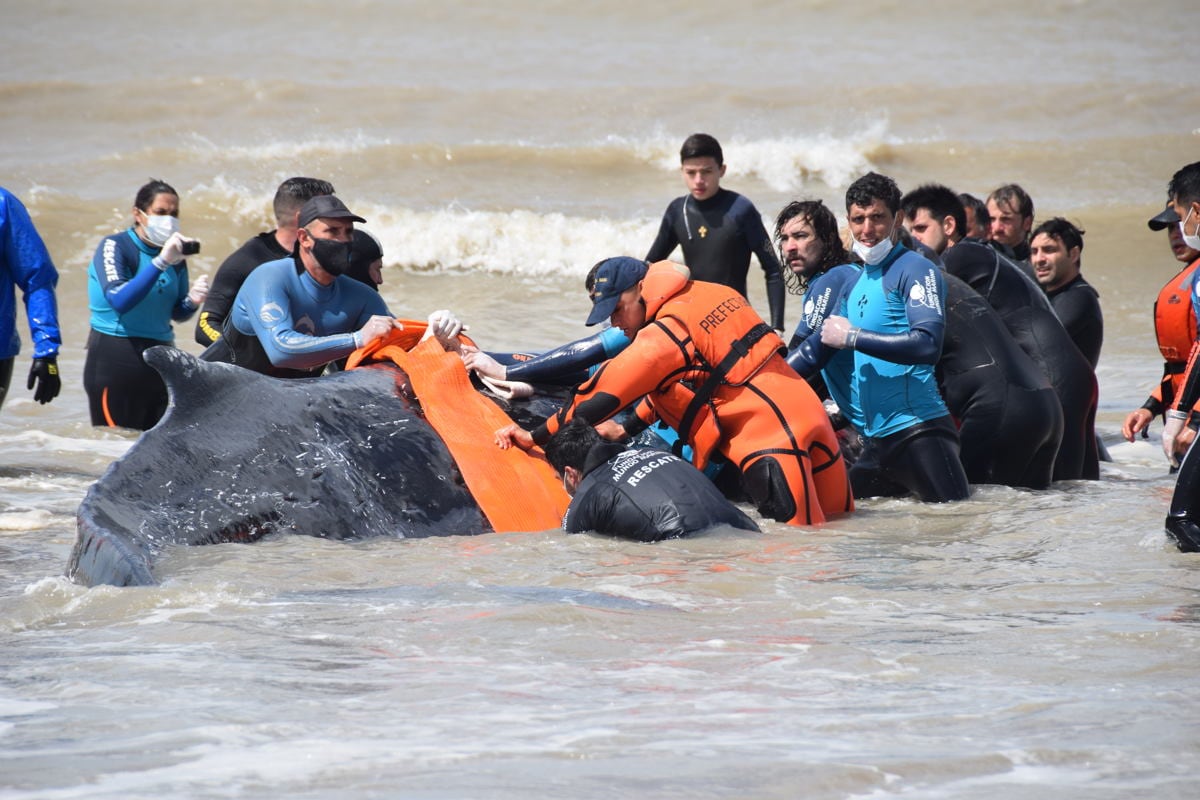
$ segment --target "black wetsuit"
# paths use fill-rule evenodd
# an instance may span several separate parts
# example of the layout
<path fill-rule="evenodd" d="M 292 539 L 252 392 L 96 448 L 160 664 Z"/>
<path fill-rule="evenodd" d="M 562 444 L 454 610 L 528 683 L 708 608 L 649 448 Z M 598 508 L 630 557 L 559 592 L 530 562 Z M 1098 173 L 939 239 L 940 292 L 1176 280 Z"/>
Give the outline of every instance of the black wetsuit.
<path fill-rule="evenodd" d="M 1098 363 L 1103 339 L 1103 318 L 1097 291 L 1080 275 L 1060 288 L 1047 293 L 1056 313 L 1072 339 L 1094 369 Z"/>
<path fill-rule="evenodd" d="M 1062 405 L 1064 424 L 1063 436 L 1055 466 L 1054 480 L 1099 479 L 1099 460 L 1094 425 L 1098 396 L 1098 388 L 1094 372 L 1058 318 L 1044 292 L 1017 264 L 978 240 L 964 238 L 941 254 L 945 271 L 960 278 L 982 295 L 997 312 L 1017 343 L 1049 379 Z"/>
<path fill-rule="evenodd" d="M 754 531 L 760 530 L 756 523 L 726 499 L 706 476 L 686 461 L 664 451 L 649 449 L 630 449 L 619 443 L 603 442 L 591 448 L 583 469 L 584 473 L 563 521 L 563 529 L 570 533 L 590 531 L 641 541 L 654 541 L 685 536 L 719 525 Z"/>
<path fill-rule="evenodd" d="M 682 248 L 684 261 L 690 270 L 692 279 L 723 284 L 747 297 L 747 277 L 751 254 L 756 254 L 764 272 L 771 327 L 783 331 L 786 292 L 777 255 L 757 209 L 748 199 L 738 193 L 722 188 L 708 200 L 698 201 L 688 195 L 675 199 L 666 210 L 657 236 L 645 259 L 652 263 L 668 258 L 678 244 Z"/>
<path fill-rule="evenodd" d="M 970 482 L 996 484 L 1041 489 L 1050 485 L 1063 430 L 1063 412 L 1054 389 L 1029 356 L 1018 346 L 998 315 L 981 295 L 953 275 L 946 274 L 946 324 L 942 353 L 937 366 L 938 383 L 944 399 L 959 426 L 960 457 Z"/>
<path fill-rule="evenodd" d="M 210 345 L 218 338 L 239 290 L 249 274 L 259 265 L 292 255 L 279 244 L 274 231 L 256 235 L 227 257 L 216 272 L 210 289 L 199 316 L 195 331 L 195 340 L 201 345 Z"/>

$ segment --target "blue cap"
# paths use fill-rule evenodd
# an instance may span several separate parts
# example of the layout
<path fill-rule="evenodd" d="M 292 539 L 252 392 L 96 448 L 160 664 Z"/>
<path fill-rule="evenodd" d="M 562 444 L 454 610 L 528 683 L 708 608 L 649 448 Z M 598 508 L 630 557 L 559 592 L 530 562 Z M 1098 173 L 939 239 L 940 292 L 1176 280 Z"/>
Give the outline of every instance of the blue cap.
<path fill-rule="evenodd" d="M 593 308 L 586 321 L 586 325 L 592 326 L 610 318 L 619 301 L 621 294 L 633 287 L 645 277 L 648 267 L 647 262 L 630 257 L 614 257 L 601 262 L 597 267 L 590 296 L 593 303 Z"/>

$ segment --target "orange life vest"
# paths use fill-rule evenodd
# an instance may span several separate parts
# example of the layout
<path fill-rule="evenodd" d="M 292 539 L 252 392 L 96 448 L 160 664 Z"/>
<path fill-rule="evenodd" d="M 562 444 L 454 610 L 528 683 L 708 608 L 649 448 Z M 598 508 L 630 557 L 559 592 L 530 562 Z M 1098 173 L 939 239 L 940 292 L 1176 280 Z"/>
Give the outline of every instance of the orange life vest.
<path fill-rule="evenodd" d="M 1191 298 L 1191 287 L 1194 274 L 1200 266 L 1199 258 L 1174 277 L 1161 289 L 1154 305 L 1154 319 L 1157 342 L 1165 362 L 1179 364 L 1177 371 L 1181 372 L 1197 336 L 1197 322 Z"/>
<path fill-rule="evenodd" d="M 765 324 L 746 298 L 725 285 L 687 280 L 685 267 L 664 260 L 650 266 L 643 282 L 642 296 L 646 304 L 648 321 L 660 322 L 668 318 L 676 319 L 690 335 L 689 340 L 679 342 L 682 347 L 693 346 L 690 360 L 697 368 L 697 373 L 689 377 L 702 379 L 737 352 L 721 379 L 722 383 L 735 386 L 744 384 L 774 355 L 783 349 L 782 339 Z"/>

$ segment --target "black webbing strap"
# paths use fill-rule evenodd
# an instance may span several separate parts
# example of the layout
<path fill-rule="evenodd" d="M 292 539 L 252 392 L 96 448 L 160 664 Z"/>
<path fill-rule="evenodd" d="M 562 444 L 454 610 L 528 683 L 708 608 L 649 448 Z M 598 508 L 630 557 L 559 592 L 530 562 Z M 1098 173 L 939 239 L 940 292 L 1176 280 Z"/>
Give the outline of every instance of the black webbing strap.
<path fill-rule="evenodd" d="M 728 373 L 739 360 L 749 354 L 754 345 L 764 336 L 773 331 L 767 323 L 759 323 L 742 337 L 732 343 L 729 352 L 716 367 L 712 369 L 705 381 L 696 391 L 681 419 L 678 431 L 678 438 L 671 448 L 679 456 L 687 442 L 690 431 L 701 408 L 708 403 L 715 389 L 721 384 Z"/>

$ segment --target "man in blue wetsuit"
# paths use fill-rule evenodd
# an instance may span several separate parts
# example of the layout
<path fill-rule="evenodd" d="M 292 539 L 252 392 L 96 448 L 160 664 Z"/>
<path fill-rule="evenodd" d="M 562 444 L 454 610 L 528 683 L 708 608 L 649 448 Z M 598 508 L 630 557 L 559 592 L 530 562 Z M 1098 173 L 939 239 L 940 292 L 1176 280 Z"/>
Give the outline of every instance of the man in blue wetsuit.
<path fill-rule="evenodd" d="M 942 502 L 963 499 L 969 495 L 968 481 L 959 458 L 958 434 L 936 384 L 935 367 L 941 353 L 945 324 L 943 279 L 937 265 L 894 241 L 902 219 L 900 190 L 891 178 L 871 172 L 854 182 L 846 193 L 847 218 L 855 252 L 865 263 L 861 276 L 848 290 L 837 314 L 829 316 L 820 329 L 821 345 L 854 352 L 847 413 L 865 439 L 864 451 L 849 473 L 856 497 L 912 493 L 925 502 Z"/>
<path fill-rule="evenodd" d="M 228 362 L 277 377 L 310 377 L 318 374 L 328 363 L 343 358 L 399 326 L 378 293 L 345 275 L 350 263 L 353 223 L 366 221 L 351 212 L 337 196 L 325 195 L 309 199 L 299 212 L 297 237 L 292 257 L 273 261 L 254 269 L 240 289 L 220 338 L 201 355 L 205 360 Z M 431 334 L 448 343 L 462 330 L 462 325 L 449 311 L 436 311 L 429 318 Z"/>
<path fill-rule="evenodd" d="M 210 345 L 218 339 L 238 292 L 248 276 L 259 265 L 287 257 L 293 252 L 297 235 L 299 211 L 308 200 L 316 196 L 334 194 L 334 187 L 328 181 L 307 177 L 292 177 L 282 182 L 275 193 L 272 205 L 276 223 L 276 229 L 253 236 L 223 261 L 216 273 L 196 324 L 195 339 L 200 345 Z"/>
<path fill-rule="evenodd" d="M 661 450 L 638 448 L 603 440 L 593 426 L 577 417 L 555 433 L 544 446 L 547 459 L 561 479 L 572 500 L 563 521 L 563 529 L 569 533 L 589 531 L 640 541 L 655 541 L 686 536 L 720 525 L 753 531 L 759 531 L 757 524 L 724 497 L 712 482 L 687 461 Z"/>
<path fill-rule="evenodd" d="M 692 279 L 726 285 L 747 298 L 747 277 L 751 254 L 756 255 L 764 272 L 771 326 L 778 331 L 784 330 L 785 291 L 778 260 L 759 213 L 752 203 L 742 195 L 719 187 L 726 168 L 720 143 L 710 135 L 698 133 L 688 137 L 681 149 L 681 170 L 690 193 L 672 201 L 665 213 L 658 234 L 645 259 L 649 263 L 666 260 L 678 245 L 682 247 L 684 261 L 690 270 Z"/>
<path fill-rule="evenodd" d="M 776 220 L 775 238 L 779 245 L 782 260 L 788 269 L 786 283 L 790 292 L 803 295 L 803 314 L 788 345 L 788 364 L 814 385 L 820 396 L 828 395 L 837 405 L 843 419 L 849 422 L 851 403 L 850 380 L 853 370 L 853 352 L 821 347 L 818 333 L 825 319 L 838 311 L 848 290 L 859 278 L 861 268 L 850 263 L 839 233 L 836 217 L 820 200 L 792 201 L 781 210 Z M 825 392 L 817 384 L 818 380 L 823 381 Z"/>
<path fill-rule="evenodd" d="M 4 402 L 11 379 L 15 359 L 20 349 L 20 340 L 16 326 L 16 302 L 14 285 L 22 289 L 34 350 L 26 388 L 34 390 L 34 399 L 43 405 L 58 396 L 61 386 L 57 363 L 61 339 L 57 318 L 55 290 L 58 274 L 44 243 L 34 226 L 28 212 L 19 199 L 0 186 L 0 406 Z"/>

